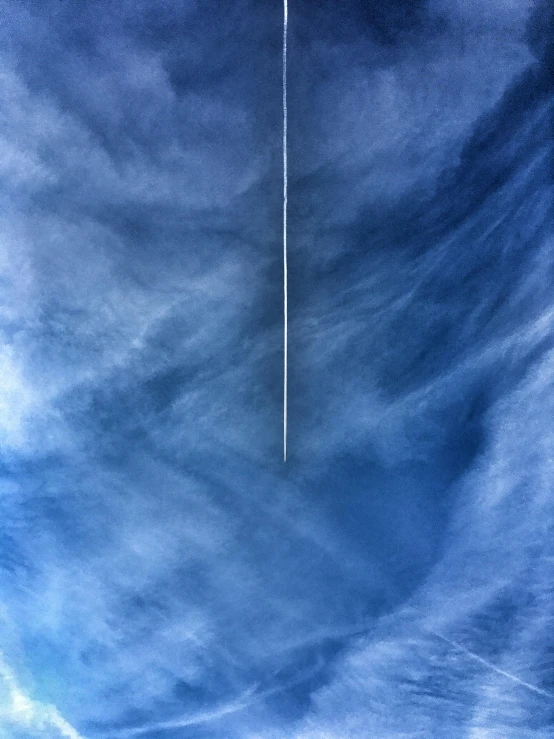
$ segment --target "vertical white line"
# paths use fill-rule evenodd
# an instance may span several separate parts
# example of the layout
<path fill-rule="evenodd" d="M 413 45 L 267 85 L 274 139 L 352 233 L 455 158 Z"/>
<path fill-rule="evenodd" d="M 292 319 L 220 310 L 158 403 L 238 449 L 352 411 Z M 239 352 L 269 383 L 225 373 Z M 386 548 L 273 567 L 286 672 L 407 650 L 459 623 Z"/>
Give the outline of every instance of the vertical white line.
<path fill-rule="evenodd" d="M 283 103 L 283 256 L 284 278 L 284 389 L 283 404 L 284 418 L 283 429 L 284 461 L 286 461 L 287 453 L 287 420 L 288 386 L 287 370 L 288 358 L 288 283 L 287 260 L 287 179 L 287 104 L 287 36 L 288 14 L 288 0 L 284 0 L 283 33 L 282 83 Z"/>

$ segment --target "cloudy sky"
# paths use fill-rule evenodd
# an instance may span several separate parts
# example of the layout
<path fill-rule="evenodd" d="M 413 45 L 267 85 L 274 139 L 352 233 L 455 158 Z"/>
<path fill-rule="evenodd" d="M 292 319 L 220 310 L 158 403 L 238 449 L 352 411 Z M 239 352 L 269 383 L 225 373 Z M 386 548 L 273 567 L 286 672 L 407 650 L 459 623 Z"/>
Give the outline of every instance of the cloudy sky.
<path fill-rule="evenodd" d="M 281 55 L 283 8 L 279 0 L 23 0 L 4 0 L 0 30 L 0 739 L 550 739 L 554 734 L 554 354 L 553 70 L 551 10 L 539 0 L 289 0 L 289 461 L 282 463 L 282 166 Z"/>

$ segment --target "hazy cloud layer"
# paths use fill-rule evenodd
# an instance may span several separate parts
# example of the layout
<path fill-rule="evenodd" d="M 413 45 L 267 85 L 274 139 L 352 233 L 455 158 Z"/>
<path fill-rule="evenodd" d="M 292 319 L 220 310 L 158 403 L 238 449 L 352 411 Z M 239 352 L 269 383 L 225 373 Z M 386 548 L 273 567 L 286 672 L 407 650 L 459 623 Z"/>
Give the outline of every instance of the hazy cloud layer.
<path fill-rule="evenodd" d="M 380 3 L 289 2 L 290 461 L 282 465 L 281 64 L 282 7 L 277 3 L 8 2 L 0 30 L 0 175 L 0 738 L 220 737 L 224 739 L 429 739 L 549 739 L 553 730 L 553 379 L 552 89 L 551 20 L 547 6 L 525 1 L 405 2 Z"/>

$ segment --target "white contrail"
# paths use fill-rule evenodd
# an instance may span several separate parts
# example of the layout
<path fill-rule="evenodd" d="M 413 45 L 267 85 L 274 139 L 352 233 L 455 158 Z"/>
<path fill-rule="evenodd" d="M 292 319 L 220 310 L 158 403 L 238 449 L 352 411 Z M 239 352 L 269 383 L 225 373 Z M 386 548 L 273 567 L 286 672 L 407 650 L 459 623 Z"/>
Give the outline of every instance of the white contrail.
<path fill-rule="evenodd" d="M 554 694 L 551 693 L 525 681 L 512 674 L 505 671 L 454 641 L 434 631 L 429 631 L 435 636 L 483 665 L 494 672 L 519 684 L 536 693 L 549 698 L 554 698 Z"/>
<path fill-rule="evenodd" d="M 287 38 L 288 12 L 288 1 L 284 0 L 283 31 L 282 83 L 283 103 L 283 255 L 284 277 L 284 394 L 283 398 L 284 420 L 283 428 L 284 460 L 286 462 L 287 450 L 287 412 L 288 396 L 287 368 L 288 346 L 288 284 L 287 261 L 287 148 Z"/>
<path fill-rule="evenodd" d="M 160 731 L 197 726 L 210 723 L 226 716 L 243 711 L 255 702 L 252 697 L 254 694 L 254 689 L 249 689 L 238 699 L 229 703 L 210 710 L 188 715 L 172 720 L 162 722 L 146 724 L 142 726 L 120 730 L 114 733 L 113 735 L 124 739 Z"/>

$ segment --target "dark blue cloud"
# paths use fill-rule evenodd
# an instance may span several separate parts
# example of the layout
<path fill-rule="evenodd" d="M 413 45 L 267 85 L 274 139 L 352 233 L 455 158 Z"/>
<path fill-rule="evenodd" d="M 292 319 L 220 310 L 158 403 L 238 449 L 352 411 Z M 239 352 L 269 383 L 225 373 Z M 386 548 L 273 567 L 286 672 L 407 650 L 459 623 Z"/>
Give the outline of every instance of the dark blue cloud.
<path fill-rule="evenodd" d="M 390 0 L 386 3 L 289 3 L 289 263 L 290 267 L 289 462 L 282 464 L 281 70 L 282 6 L 277 3 L 8 3 L 0 56 L 3 94 L 0 349 L 0 728 L 8 737 L 217 737 L 246 739 L 399 737 L 546 739 L 552 733 L 552 371 L 552 65 L 546 4 Z"/>

